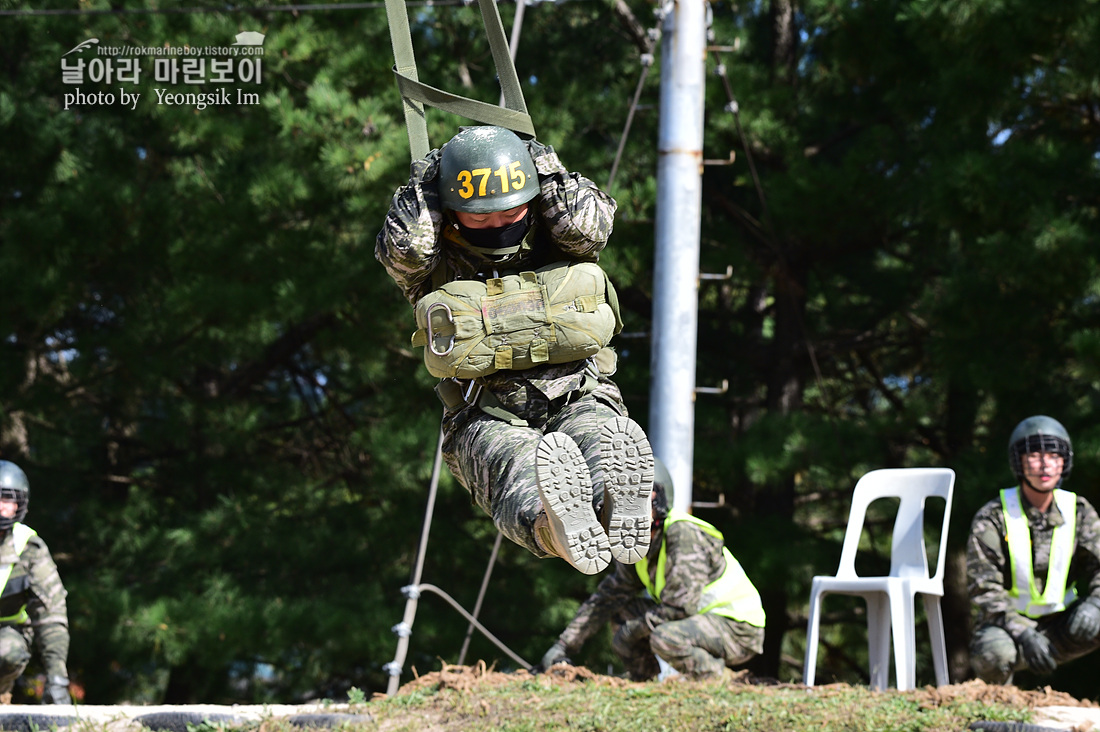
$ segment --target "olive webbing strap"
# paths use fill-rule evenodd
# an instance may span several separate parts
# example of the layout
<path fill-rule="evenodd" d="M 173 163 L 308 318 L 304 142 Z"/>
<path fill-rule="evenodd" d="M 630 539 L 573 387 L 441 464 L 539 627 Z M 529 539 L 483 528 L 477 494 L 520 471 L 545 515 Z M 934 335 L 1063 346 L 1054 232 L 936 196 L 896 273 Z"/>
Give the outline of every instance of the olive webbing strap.
<path fill-rule="evenodd" d="M 414 160 L 424 157 L 430 151 L 424 109 L 424 104 L 485 124 L 497 125 L 514 131 L 522 136 L 535 137 L 533 123 L 527 111 L 516 71 L 510 54 L 501 19 L 494 0 L 479 0 L 480 9 L 505 101 L 505 108 L 446 92 L 418 81 L 405 0 L 386 0 L 391 39 L 396 63 L 393 68 L 404 106 L 411 155 Z"/>
<path fill-rule="evenodd" d="M 395 62 L 393 69 L 398 79 L 406 78 L 417 81 L 417 74 L 405 0 L 386 0 L 387 16 Z M 412 160 L 423 158 L 430 150 L 423 104 L 413 96 L 402 92 L 402 98 Z"/>
<path fill-rule="evenodd" d="M 442 110 L 486 124 L 501 126 L 511 130 L 522 136 L 535 137 L 534 128 L 530 116 L 525 112 L 519 112 L 452 94 L 403 76 L 395 71 L 398 86 L 403 98 L 417 100 Z"/>
<path fill-rule="evenodd" d="M 518 78 L 495 0 L 479 0 L 484 25 L 504 98 L 504 107 L 527 116 L 527 111 Z M 518 4 L 525 0 L 517 0 Z"/>

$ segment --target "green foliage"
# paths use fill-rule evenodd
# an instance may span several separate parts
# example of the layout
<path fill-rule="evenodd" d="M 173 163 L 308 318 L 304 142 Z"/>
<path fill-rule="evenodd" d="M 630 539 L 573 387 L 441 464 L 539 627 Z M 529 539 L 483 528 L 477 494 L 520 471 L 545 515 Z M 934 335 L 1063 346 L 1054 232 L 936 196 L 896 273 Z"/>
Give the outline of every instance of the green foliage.
<path fill-rule="evenodd" d="M 348 703 L 351 705 L 357 705 L 366 703 L 367 699 L 364 691 L 356 687 L 351 687 L 348 691 Z"/>

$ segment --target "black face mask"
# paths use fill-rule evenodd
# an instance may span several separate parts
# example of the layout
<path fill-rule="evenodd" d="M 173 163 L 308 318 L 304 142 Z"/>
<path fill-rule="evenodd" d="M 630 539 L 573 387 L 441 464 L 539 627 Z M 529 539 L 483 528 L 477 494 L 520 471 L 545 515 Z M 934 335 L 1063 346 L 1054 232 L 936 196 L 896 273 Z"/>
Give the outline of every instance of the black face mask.
<path fill-rule="evenodd" d="M 518 221 L 502 227 L 482 228 L 471 228 L 456 222 L 462 236 L 472 245 L 489 249 L 498 250 L 513 247 L 520 243 L 529 230 L 532 216 L 528 215 Z"/>

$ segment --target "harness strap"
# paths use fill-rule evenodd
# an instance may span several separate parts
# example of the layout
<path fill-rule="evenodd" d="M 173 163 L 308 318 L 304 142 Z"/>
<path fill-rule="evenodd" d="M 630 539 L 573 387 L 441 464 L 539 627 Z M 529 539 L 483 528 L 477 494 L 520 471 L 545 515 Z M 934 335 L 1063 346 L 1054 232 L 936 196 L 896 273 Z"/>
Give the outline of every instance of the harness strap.
<path fill-rule="evenodd" d="M 385 0 L 395 63 L 393 69 L 403 102 L 411 155 L 414 160 L 426 156 L 430 149 L 424 109 L 424 104 L 479 122 L 504 127 L 532 138 L 536 136 L 532 120 L 527 111 L 515 67 L 510 55 L 500 16 L 494 0 L 479 0 L 479 5 L 504 98 L 504 108 L 446 92 L 421 82 L 418 78 L 405 0 Z"/>
<path fill-rule="evenodd" d="M 386 0 L 387 17 L 395 60 L 394 72 L 398 79 L 405 78 L 414 81 L 418 79 L 405 0 Z M 430 150 L 423 104 L 414 97 L 402 92 L 402 99 L 411 155 L 414 160 L 425 157 Z"/>
<path fill-rule="evenodd" d="M 484 413 L 518 427 L 525 427 L 529 426 L 527 421 L 505 408 L 498 398 L 488 389 L 483 388 L 478 399 L 478 406 Z"/>
<path fill-rule="evenodd" d="M 509 45 L 505 36 L 503 26 L 495 0 L 479 0 L 483 21 L 501 86 L 504 100 L 504 107 L 522 114 L 530 122 L 519 81 L 511 55 Z M 529 133 L 534 137 L 533 125 Z"/>
<path fill-rule="evenodd" d="M 486 124 L 501 126 L 510 129 L 523 136 L 535 137 L 535 132 L 532 120 L 526 112 L 518 112 L 446 92 L 401 74 L 395 65 L 394 70 L 398 87 L 404 99 L 424 103 L 450 113 Z M 424 123 L 422 110 L 418 123 Z M 425 148 L 424 155 L 429 151 Z"/>
<path fill-rule="evenodd" d="M 478 408 L 484 413 L 513 425 L 522 427 L 529 426 L 528 422 L 506 408 L 492 392 L 479 384 L 477 380 L 471 381 L 467 393 L 463 394 L 459 379 L 443 379 L 434 387 L 437 395 L 447 408 L 452 411 L 466 404 L 476 401 Z M 589 371 L 586 371 L 584 380 L 580 387 L 571 393 L 571 398 L 578 399 L 594 391 L 598 385 L 598 378 Z M 471 397 L 475 383 L 478 387 Z"/>

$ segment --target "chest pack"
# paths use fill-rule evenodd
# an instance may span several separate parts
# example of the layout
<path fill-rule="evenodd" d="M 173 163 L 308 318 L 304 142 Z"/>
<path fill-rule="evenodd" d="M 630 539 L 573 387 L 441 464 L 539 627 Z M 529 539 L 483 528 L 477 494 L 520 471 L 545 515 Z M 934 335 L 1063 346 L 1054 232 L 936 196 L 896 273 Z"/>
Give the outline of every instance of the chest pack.
<path fill-rule="evenodd" d="M 522 370 L 545 364 L 567 363 L 592 357 L 623 328 L 615 289 L 598 264 L 557 262 L 537 270 L 485 280 L 458 280 L 449 282 L 420 299 L 415 308 L 417 330 L 412 337 L 412 346 L 424 347 L 424 362 L 431 374 L 439 378 L 477 378 L 502 370 Z"/>

